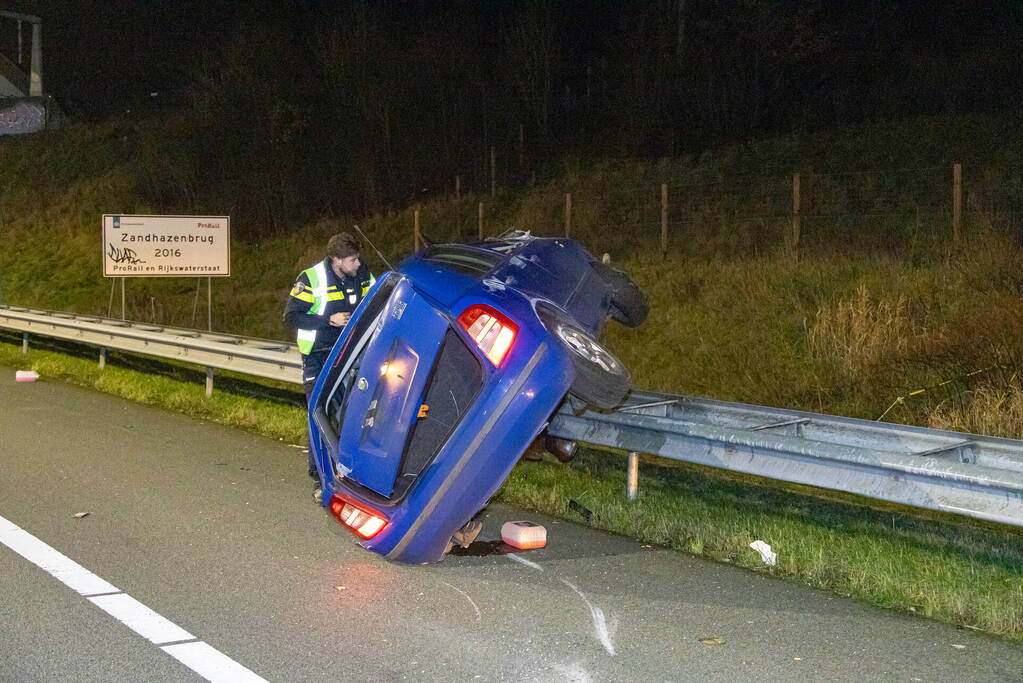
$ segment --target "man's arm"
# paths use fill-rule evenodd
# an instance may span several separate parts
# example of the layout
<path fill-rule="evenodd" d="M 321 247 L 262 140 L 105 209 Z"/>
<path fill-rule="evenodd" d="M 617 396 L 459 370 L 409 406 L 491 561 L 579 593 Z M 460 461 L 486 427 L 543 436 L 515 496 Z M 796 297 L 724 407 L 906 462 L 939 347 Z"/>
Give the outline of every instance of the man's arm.
<path fill-rule="evenodd" d="M 318 330 L 329 326 L 329 319 L 324 316 L 308 313 L 313 304 L 314 299 L 308 278 L 303 272 L 296 281 L 289 294 L 287 303 L 283 317 L 285 323 L 292 329 Z"/>

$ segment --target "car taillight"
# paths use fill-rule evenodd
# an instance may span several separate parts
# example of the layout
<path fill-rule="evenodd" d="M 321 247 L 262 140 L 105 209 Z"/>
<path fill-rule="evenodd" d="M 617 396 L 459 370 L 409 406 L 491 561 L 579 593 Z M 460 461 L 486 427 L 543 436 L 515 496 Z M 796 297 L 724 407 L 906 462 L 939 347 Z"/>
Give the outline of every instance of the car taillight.
<path fill-rule="evenodd" d="M 488 306 L 482 305 L 474 305 L 465 310 L 457 319 L 460 324 L 492 363 L 496 366 L 500 364 L 513 342 L 517 333 L 517 326 L 505 317 Z"/>
<path fill-rule="evenodd" d="M 379 513 L 356 505 L 335 495 L 330 502 L 330 509 L 334 516 L 344 525 L 364 539 L 369 539 L 383 529 L 388 521 Z"/>

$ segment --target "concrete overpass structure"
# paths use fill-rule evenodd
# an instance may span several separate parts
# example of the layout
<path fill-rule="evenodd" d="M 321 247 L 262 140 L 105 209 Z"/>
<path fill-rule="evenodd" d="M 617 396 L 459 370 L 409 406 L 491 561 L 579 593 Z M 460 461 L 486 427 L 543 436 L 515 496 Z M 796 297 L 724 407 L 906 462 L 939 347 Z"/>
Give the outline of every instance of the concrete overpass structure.
<path fill-rule="evenodd" d="M 12 24 L 16 25 L 18 51 L 17 62 L 6 55 L 0 54 L 0 98 L 31 97 L 43 97 L 41 19 L 35 16 L 0 10 L 0 29 L 5 29 Z M 22 58 L 26 24 L 31 31 L 29 47 L 30 57 L 27 71 L 22 63 Z"/>
<path fill-rule="evenodd" d="M 0 135 L 29 133 L 40 130 L 46 126 L 47 102 L 44 97 L 42 57 L 41 18 L 0 9 L 0 32 L 6 33 L 16 29 L 16 41 L 10 41 L 17 46 L 14 59 L 0 51 Z M 28 38 L 29 62 L 26 69 L 24 61 L 26 34 Z"/>

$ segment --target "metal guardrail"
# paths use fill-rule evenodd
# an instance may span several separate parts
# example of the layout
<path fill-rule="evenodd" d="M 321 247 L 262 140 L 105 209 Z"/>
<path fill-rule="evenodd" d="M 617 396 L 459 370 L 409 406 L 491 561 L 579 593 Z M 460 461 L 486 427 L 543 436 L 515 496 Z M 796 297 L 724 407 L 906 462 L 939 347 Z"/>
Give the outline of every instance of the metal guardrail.
<path fill-rule="evenodd" d="M 587 410 L 577 415 L 567 401 L 547 428 L 553 436 L 630 451 L 629 480 L 634 493 L 638 469 L 638 452 L 786 481 L 847 492 L 878 499 L 1023 527 L 1023 441 L 1004 439 L 796 411 L 645 392 L 633 392 L 627 405 L 610 414 Z M 0 306 L 0 326 L 22 332 L 27 346 L 29 333 L 99 345 L 101 365 L 109 348 L 184 361 L 297 384 L 301 382 L 301 359 L 294 344 L 65 313 Z M 207 391 L 212 390 L 211 373 L 207 371 Z"/>
<path fill-rule="evenodd" d="M 798 483 L 848 492 L 872 498 L 1023 527 L 1023 441 L 988 437 L 895 424 L 695 398 L 638 392 L 631 395 L 630 403 L 612 414 L 586 411 L 576 416 L 567 404 L 553 419 L 547 431 L 554 436 Z M 630 471 L 637 466 L 637 459 L 630 456 Z"/>
<path fill-rule="evenodd" d="M 100 346 L 100 365 L 105 365 L 106 349 L 115 349 L 193 363 L 207 367 L 207 394 L 212 390 L 212 367 L 290 383 L 301 384 L 301 357 L 295 345 L 286 342 L 254 338 L 85 315 L 22 308 L 0 305 L 0 327 L 23 332 L 23 343 L 26 350 L 30 334 L 36 334 Z"/>

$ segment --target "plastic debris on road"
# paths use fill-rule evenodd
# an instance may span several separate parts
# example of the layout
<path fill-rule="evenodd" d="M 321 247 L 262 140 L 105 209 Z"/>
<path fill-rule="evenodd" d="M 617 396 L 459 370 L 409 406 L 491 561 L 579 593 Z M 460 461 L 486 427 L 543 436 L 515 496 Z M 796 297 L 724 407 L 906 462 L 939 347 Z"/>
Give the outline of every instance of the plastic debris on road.
<path fill-rule="evenodd" d="M 30 370 L 26 370 L 22 371 L 16 371 L 16 376 L 15 378 L 17 382 L 33 382 L 39 379 L 39 376 L 37 372 Z"/>
<path fill-rule="evenodd" d="M 507 544 L 513 547 L 524 550 L 541 548 L 546 545 L 546 530 L 543 526 L 526 521 L 512 521 L 503 524 L 501 530 L 502 540 Z"/>
<path fill-rule="evenodd" d="M 758 540 L 749 544 L 750 548 L 756 551 L 760 554 L 762 560 L 766 565 L 773 566 L 777 565 L 777 554 L 773 552 L 771 546 L 763 541 Z"/>

